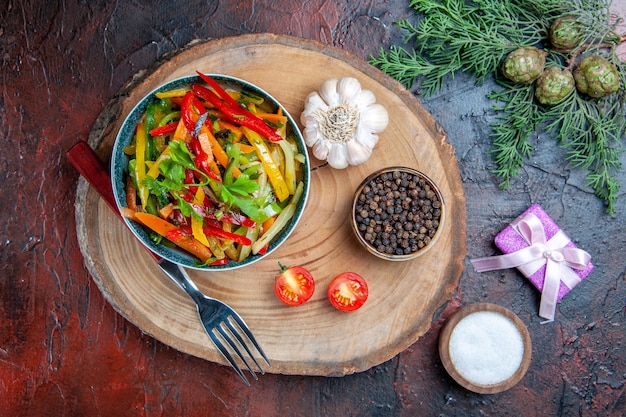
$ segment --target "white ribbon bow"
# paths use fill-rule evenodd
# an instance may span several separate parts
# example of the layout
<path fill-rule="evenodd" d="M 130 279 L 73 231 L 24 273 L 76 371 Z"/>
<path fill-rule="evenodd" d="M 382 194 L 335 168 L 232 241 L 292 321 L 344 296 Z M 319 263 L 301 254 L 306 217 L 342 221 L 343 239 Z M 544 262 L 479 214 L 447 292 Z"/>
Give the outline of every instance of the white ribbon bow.
<path fill-rule="evenodd" d="M 540 304 L 539 315 L 549 321 L 554 320 L 558 295 L 561 281 L 571 290 L 582 280 L 572 269 L 583 270 L 587 268 L 591 258 L 587 252 L 578 248 L 566 247 L 570 240 L 560 229 L 549 241 L 540 220 L 533 213 L 528 213 L 513 227 L 522 236 L 529 246 L 518 251 L 508 254 L 471 260 L 474 267 L 478 272 L 482 272 L 516 267 L 527 277 L 539 270 L 545 264 L 546 268 Z"/>

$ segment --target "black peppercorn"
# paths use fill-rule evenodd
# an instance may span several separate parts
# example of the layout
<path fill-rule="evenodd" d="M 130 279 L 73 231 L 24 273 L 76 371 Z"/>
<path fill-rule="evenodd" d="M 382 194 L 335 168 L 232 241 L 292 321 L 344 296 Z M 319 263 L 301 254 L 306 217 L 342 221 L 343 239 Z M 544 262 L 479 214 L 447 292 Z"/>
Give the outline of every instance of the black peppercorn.
<path fill-rule="evenodd" d="M 409 172 L 398 170 L 384 172 L 371 178 L 362 188 L 355 201 L 355 211 L 356 231 L 367 244 L 373 247 L 380 253 L 388 255 L 408 255 L 416 252 L 429 244 L 439 227 L 441 220 L 441 208 L 442 204 L 437 193 L 426 180 L 419 175 Z"/>

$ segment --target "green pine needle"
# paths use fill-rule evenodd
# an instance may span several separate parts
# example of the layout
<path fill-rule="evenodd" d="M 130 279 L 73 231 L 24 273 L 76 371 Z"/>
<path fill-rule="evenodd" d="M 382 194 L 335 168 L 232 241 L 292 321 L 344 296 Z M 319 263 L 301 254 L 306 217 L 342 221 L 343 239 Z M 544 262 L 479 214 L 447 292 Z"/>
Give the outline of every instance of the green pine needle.
<path fill-rule="evenodd" d="M 620 187 L 617 176 L 622 168 L 620 160 L 626 128 L 626 65 L 615 55 L 615 46 L 625 38 L 615 31 L 618 23 L 610 20 L 610 0 L 410 0 L 409 4 L 419 18 L 416 25 L 405 19 L 396 23 L 405 33 L 405 47 L 394 46 L 387 51 L 380 49 L 378 57 L 370 57 L 370 62 L 409 88 L 416 85 L 423 96 L 431 96 L 441 90 L 445 81 L 459 70 L 473 75 L 477 84 L 483 83 L 486 77 L 494 77 L 500 86 L 486 97 L 497 102 L 493 107 L 498 113 L 490 135 L 493 141 L 492 156 L 496 165 L 493 173 L 499 178 L 501 187 L 506 189 L 534 150 L 528 139 L 534 132 L 542 130 L 552 135 L 565 150 L 567 160 L 574 168 L 586 170 L 588 183 L 598 197 L 606 201 L 608 214 L 613 214 Z M 534 85 L 515 85 L 500 77 L 499 70 L 501 63 L 510 52 L 522 46 L 534 46 L 546 50 L 548 66 L 572 67 L 578 54 L 601 54 L 617 67 L 621 82 L 620 90 L 602 99 L 590 99 L 575 92 L 553 107 L 540 106 L 534 99 Z M 547 40 L 549 27 L 556 17 L 573 14 L 582 24 L 582 39 L 577 52 L 571 55 L 551 49 Z"/>

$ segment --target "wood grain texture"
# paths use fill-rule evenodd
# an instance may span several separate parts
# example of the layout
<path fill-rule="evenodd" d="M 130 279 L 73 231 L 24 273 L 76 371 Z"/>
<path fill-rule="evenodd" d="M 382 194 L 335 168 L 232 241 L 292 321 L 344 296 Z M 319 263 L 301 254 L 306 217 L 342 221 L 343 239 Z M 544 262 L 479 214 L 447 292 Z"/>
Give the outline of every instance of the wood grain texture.
<path fill-rule="evenodd" d="M 349 54 L 312 41 L 273 35 L 251 35 L 192 45 L 131 82 L 102 114 L 101 121 L 113 121 L 106 129 L 95 128 L 90 141 L 104 159 L 109 155 L 118 128 L 134 104 L 152 89 L 167 81 L 197 71 L 232 75 L 256 84 L 278 99 L 297 120 L 302 110 L 306 96 L 328 78 L 355 77 L 390 111 L 390 123 L 369 161 L 361 166 L 336 171 L 320 161 L 312 161 L 311 191 L 303 219 L 283 246 L 266 259 L 247 268 L 217 273 L 190 271 L 191 276 L 205 293 L 222 300 L 238 311 L 251 328 L 271 361 L 272 373 L 337 376 L 366 370 L 391 358 L 412 344 L 430 327 L 433 314 L 449 297 L 457 285 L 465 255 L 465 200 L 455 156 L 444 132 L 418 102 L 397 83 Z M 181 351 L 219 363 L 225 363 L 220 354 L 211 346 L 198 320 L 192 301 L 163 275 L 157 266 L 93 190 L 79 186 L 77 205 L 77 226 L 81 248 L 89 268 L 103 294 L 120 313 L 148 334 Z M 446 219 L 442 235 L 434 248 L 416 260 L 400 263 L 387 262 L 370 255 L 359 245 L 350 228 L 349 210 L 353 193 L 363 178 L 376 169 L 396 165 L 413 167 L 429 175 L 441 189 L 446 206 Z M 277 261 L 287 265 L 304 265 L 315 275 L 317 290 L 311 301 L 297 308 L 283 306 L 273 294 L 273 278 L 278 270 Z M 360 311 L 348 314 L 334 310 L 326 298 L 326 288 L 334 276 L 347 269 L 364 275 L 370 288 L 370 299 Z"/>
<path fill-rule="evenodd" d="M 164 0 L 138 2 L 32 0 L 4 2 L 0 10 L 0 51 L 3 86 L 0 101 L 0 214 L 4 220 L 0 240 L 2 275 L 0 286 L 0 416 L 49 416 L 184 417 L 333 416 L 405 417 L 424 416 L 580 416 L 623 417 L 625 403 L 626 327 L 626 208 L 608 217 L 603 204 L 586 185 L 585 174 L 565 163 L 565 151 L 548 134 L 532 138 L 536 150 L 507 190 L 500 189 L 492 173 L 490 126 L 498 115 L 485 95 L 500 87 L 491 76 L 478 86 L 469 75 L 458 73 L 433 97 L 416 96 L 446 131 L 446 138 L 455 148 L 466 198 L 467 265 L 449 302 L 434 313 L 432 327 L 408 348 L 391 359 L 364 372 L 337 378 L 266 374 L 246 389 L 231 368 L 180 352 L 150 337 L 115 311 L 96 285 L 98 277 L 88 272 L 76 236 L 75 193 L 87 196 L 86 190 L 76 188 L 79 175 L 64 156 L 76 141 L 110 132 L 113 120 L 96 120 L 111 99 L 122 100 L 117 94 L 128 79 L 196 39 L 217 39 L 248 33 L 270 32 L 312 39 L 348 51 L 364 60 L 391 46 L 402 47 L 405 32 L 393 23 L 405 18 L 418 23 L 407 0 L 236 1 Z M 525 322 L 533 342 L 533 357 L 526 376 L 512 389 L 492 396 L 472 393 L 455 382 L 443 368 L 437 347 L 443 324 L 464 304 L 487 301 L 507 307 Z M 538 202 L 576 243 L 591 254 L 597 269 L 559 303 L 556 322 L 542 325 L 537 313 L 539 294 L 516 269 L 479 274 L 474 271 L 468 259 L 498 254 L 492 238 L 531 204 Z M 613 1 L 619 16 L 626 16 L 626 0 Z M 102 160 L 109 160 L 105 143 L 98 150 Z M 621 170 L 619 183 L 626 184 L 626 170 Z"/>

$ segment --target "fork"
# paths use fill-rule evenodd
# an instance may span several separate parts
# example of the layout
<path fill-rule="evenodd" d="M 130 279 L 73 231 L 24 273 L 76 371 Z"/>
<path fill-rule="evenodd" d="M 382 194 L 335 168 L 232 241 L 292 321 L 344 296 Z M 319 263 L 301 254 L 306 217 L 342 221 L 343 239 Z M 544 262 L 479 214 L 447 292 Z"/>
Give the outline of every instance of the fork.
<path fill-rule="evenodd" d="M 241 350 L 243 349 L 261 374 L 265 373 L 259 364 L 245 340 L 249 341 L 259 353 L 267 365 L 271 367 L 269 360 L 245 322 L 231 307 L 219 300 L 209 297 L 202 293 L 191 279 L 183 267 L 163 258 L 146 248 L 167 276 L 171 279 L 192 298 L 196 305 L 197 311 L 205 331 L 216 348 L 220 352 L 246 384 L 251 385 L 231 352 L 244 364 L 255 380 L 259 379 Z M 105 201 L 117 216 L 122 219 L 114 197 L 110 178 L 99 157 L 85 141 L 78 141 L 67 153 L 69 161 Z"/>

